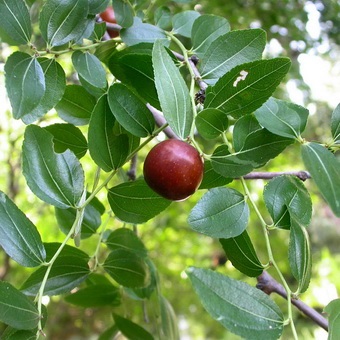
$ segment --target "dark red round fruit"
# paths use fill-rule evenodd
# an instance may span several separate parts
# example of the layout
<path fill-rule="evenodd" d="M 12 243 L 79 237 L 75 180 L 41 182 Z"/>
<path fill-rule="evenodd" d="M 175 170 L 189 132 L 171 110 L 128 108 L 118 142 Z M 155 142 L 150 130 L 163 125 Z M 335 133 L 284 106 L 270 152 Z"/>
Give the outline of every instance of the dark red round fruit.
<path fill-rule="evenodd" d="M 163 197 L 174 201 L 186 199 L 196 191 L 202 181 L 204 168 L 203 160 L 198 151 L 192 146 L 185 142 L 179 140 L 171 139 L 157 144 L 149 153 L 146 158 L 144 164 L 144 178 L 150 188 Z"/>
<path fill-rule="evenodd" d="M 116 24 L 117 23 L 116 20 L 114 11 L 112 7 L 113 6 L 108 6 L 104 12 L 100 13 L 100 17 L 101 17 L 103 21 Z M 118 31 L 108 30 L 108 33 L 112 39 L 119 36 L 119 32 Z"/>

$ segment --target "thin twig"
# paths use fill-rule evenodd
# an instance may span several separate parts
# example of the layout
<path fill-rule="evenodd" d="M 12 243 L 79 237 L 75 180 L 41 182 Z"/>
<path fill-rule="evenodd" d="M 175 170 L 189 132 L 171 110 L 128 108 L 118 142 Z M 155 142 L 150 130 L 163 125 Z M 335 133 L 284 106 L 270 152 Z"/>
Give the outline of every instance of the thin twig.
<path fill-rule="evenodd" d="M 276 172 L 252 172 L 242 177 L 245 179 L 251 180 L 258 179 L 262 179 L 266 180 L 283 175 L 290 175 L 298 177 L 300 180 L 304 181 L 311 178 L 311 175 L 306 171 L 302 170 L 300 171 L 296 171 Z"/>
<path fill-rule="evenodd" d="M 257 279 L 258 281 L 257 288 L 269 295 L 272 293 L 275 293 L 286 299 L 287 299 L 287 294 L 283 286 L 279 283 L 267 272 L 263 270 L 263 272 Z M 326 331 L 328 331 L 328 321 L 319 313 L 314 309 L 298 299 L 291 299 L 291 303 L 298 309 Z"/>

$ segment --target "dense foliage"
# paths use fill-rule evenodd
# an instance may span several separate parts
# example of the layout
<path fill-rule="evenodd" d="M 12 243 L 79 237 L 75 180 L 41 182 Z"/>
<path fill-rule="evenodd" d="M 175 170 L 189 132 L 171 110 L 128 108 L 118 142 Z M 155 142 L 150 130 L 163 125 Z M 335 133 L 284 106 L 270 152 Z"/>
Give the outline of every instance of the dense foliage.
<path fill-rule="evenodd" d="M 14 48 L 5 63 L 5 83 L 12 110 L 10 120 L 19 120 L 26 125 L 21 148 L 22 167 L 20 174 L 33 194 L 33 202 L 43 201 L 48 212 L 54 214 L 59 229 L 65 235 L 44 240 L 38 224 L 48 221 L 33 222 L 15 202 L 16 190 L 0 191 L 0 244 L 6 254 L 21 267 L 33 268 L 26 279 L 19 283 L 0 281 L 0 320 L 8 326 L 0 338 L 7 339 L 37 339 L 50 332 L 45 325 L 50 313 L 43 303 L 45 296 L 59 296 L 64 302 L 84 308 L 97 308 L 112 316 L 99 339 L 110 339 L 119 333 L 130 339 L 178 339 L 180 334 L 176 312 L 169 302 L 161 282 L 162 274 L 139 232 L 142 227 L 148 228 L 151 220 L 159 218 L 159 224 L 166 225 L 168 219 L 182 224 L 179 216 L 185 216 L 185 228 L 218 244 L 229 262 L 241 275 L 237 278 L 194 261 L 181 275 L 189 280 L 207 313 L 229 331 L 244 338 L 259 339 L 278 339 L 287 327 L 292 337 L 298 339 L 293 304 L 303 311 L 299 295 L 307 291 L 312 277 L 312 253 L 308 230 L 312 217 L 312 199 L 303 181 L 311 179 L 335 216 L 340 217 L 340 169 L 336 154 L 340 144 L 340 105 L 330 114 L 327 143 L 306 139 L 304 133 L 310 114 L 306 108 L 277 98 L 275 94 L 293 63 L 288 57 L 263 58 L 267 33 L 261 28 L 233 30 L 225 17 L 180 9 L 178 0 L 175 7 L 157 6 L 145 1 L 100 0 L 47 0 L 42 5 L 33 1 L 0 0 L 0 38 Z M 149 148 L 165 138 L 178 139 L 193 146 L 204 160 L 204 175 L 197 192 L 198 199 L 193 206 L 161 197 L 148 186 L 137 163 L 144 160 Z M 326 307 L 329 322 L 307 305 L 304 312 L 323 328 L 329 328 L 329 339 L 339 337 L 339 318 L 340 303 L 337 298 Z M 268 163 L 283 154 L 293 147 L 307 171 L 261 172 Z M 284 257 L 290 278 L 277 260 L 283 249 L 275 249 L 273 239 L 279 234 L 289 241 Z M 248 180 L 255 178 L 270 179 L 261 189 L 261 198 L 256 199 Z M 116 22 L 104 23 L 99 15 L 112 4 Z M 142 302 L 144 321 L 134 317 L 135 307 L 132 301 Z M 284 308 L 271 298 L 270 293 L 282 295 L 288 300 Z M 253 231 L 260 234 L 265 251 L 257 249 Z M 166 217 L 170 205 L 178 212 L 178 216 Z M 257 277 L 258 287 L 250 284 L 247 278 Z M 176 181 L 165 174 L 164 180 Z M 279 278 L 280 284 L 267 273 Z"/>

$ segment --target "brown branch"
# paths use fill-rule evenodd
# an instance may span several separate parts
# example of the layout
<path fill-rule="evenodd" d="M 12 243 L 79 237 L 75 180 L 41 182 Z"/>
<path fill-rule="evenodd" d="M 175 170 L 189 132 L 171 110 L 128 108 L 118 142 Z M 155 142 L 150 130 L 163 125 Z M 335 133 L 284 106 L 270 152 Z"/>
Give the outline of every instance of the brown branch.
<path fill-rule="evenodd" d="M 286 299 L 287 299 L 287 294 L 283 286 L 276 281 L 270 274 L 264 271 L 257 279 L 258 283 L 256 287 L 264 292 L 269 295 L 272 293 L 275 293 Z M 304 314 L 325 330 L 328 331 L 328 321 L 319 313 L 314 309 L 298 299 L 291 299 L 291 303 Z"/>
<path fill-rule="evenodd" d="M 298 177 L 300 180 L 304 181 L 311 178 L 311 175 L 306 171 L 301 170 L 303 171 L 297 171 L 277 172 L 252 172 L 242 177 L 245 179 L 251 180 L 258 179 L 262 179 L 267 180 L 283 175 L 290 175 Z"/>

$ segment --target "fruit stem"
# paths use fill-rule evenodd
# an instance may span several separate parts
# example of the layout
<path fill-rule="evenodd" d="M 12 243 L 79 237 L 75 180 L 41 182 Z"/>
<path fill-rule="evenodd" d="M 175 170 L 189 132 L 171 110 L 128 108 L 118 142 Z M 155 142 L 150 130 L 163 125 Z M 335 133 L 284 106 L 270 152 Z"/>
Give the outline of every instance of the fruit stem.
<path fill-rule="evenodd" d="M 259 219 L 264 233 L 269 262 L 274 267 L 278 274 L 281 280 L 285 290 L 287 294 L 287 304 L 288 314 L 287 323 L 290 324 L 294 339 L 297 340 L 298 338 L 296 331 L 292 313 L 292 305 L 291 300 L 292 296 L 292 292 L 287 283 L 281 271 L 274 258 L 270 242 L 268 226 L 258 208 L 252 197 L 248 187 L 245 179 L 241 176 L 241 182 L 244 189 L 245 193 L 249 200 L 256 214 Z"/>

